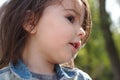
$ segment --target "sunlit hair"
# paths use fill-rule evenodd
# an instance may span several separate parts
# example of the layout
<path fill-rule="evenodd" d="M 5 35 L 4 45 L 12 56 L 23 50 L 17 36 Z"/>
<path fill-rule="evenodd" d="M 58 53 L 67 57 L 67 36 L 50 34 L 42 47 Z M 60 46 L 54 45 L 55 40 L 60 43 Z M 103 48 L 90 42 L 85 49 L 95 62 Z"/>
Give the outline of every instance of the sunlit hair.
<path fill-rule="evenodd" d="M 84 45 L 87 41 L 91 31 L 92 25 L 91 15 L 89 5 L 87 0 L 81 0 L 83 3 L 85 7 L 85 13 L 84 20 L 82 26 L 86 32 L 86 36 L 85 37 L 82 41 L 82 45 Z"/>
<path fill-rule="evenodd" d="M 33 26 L 35 26 L 39 20 L 42 15 L 43 12 L 46 7 L 48 6 L 56 3 L 56 5 L 58 1 L 64 1 L 62 0 L 10 0 L 4 4 L 0 9 L 0 42 L 1 48 L 0 52 L 1 57 L 0 62 L 0 68 L 1 68 L 9 64 L 10 61 L 14 63 L 12 64 L 16 64 L 19 59 L 21 58 L 22 52 L 24 48 L 27 38 L 29 34 L 23 27 L 23 24 L 28 21 L 29 21 L 32 14 L 34 14 L 34 19 L 32 23 Z M 82 25 L 84 27 L 87 34 L 83 40 L 82 39 L 82 44 L 86 43 L 87 40 L 90 33 L 91 25 L 91 20 L 90 13 L 87 1 L 85 0 L 81 0 L 85 6 L 85 12 L 84 21 Z"/>

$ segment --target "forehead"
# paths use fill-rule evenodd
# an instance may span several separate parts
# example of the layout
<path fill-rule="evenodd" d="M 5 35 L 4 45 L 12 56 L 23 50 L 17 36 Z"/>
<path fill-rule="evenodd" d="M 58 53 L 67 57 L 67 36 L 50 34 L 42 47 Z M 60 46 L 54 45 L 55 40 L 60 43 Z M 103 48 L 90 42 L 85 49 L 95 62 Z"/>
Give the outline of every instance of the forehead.
<path fill-rule="evenodd" d="M 80 0 L 62 0 L 62 4 L 65 9 L 73 9 L 80 13 L 82 13 L 80 12 L 84 10 L 84 5 L 82 1 Z"/>

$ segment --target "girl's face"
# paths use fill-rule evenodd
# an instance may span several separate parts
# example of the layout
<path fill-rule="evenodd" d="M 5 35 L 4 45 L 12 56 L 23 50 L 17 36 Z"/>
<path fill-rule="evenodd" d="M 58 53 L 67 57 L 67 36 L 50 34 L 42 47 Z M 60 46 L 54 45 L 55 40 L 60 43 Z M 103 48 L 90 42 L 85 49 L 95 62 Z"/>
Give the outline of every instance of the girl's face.
<path fill-rule="evenodd" d="M 42 16 L 39 21 L 35 27 L 36 30 L 34 34 L 30 35 L 30 39 L 29 40 L 34 48 L 38 53 L 33 53 L 36 55 L 40 56 L 44 59 L 49 61 L 50 62 L 57 64 L 57 63 L 61 63 L 66 62 L 70 60 L 75 57 L 77 50 L 78 52 L 79 47 L 81 47 L 81 39 L 83 39 L 86 33 L 85 32 L 81 26 L 83 21 L 84 15 L 84 6 L 81 1 L 82 0 L 63 0 L 61 4 L 51 5 L 46 8 L 45 9 Z M 74 2 L 75 1 L 77 2 Z"/>

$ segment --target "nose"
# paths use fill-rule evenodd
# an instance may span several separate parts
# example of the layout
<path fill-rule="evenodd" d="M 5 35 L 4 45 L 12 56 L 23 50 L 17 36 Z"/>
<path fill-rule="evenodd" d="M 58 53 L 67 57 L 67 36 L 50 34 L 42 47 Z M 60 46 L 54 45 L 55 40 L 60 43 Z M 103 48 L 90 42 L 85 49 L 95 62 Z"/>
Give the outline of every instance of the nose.
<path fill-rule="evenodd" d="M 85 30 L 81 27 L 77 30 L 77 36 L 81 37 L 79 38 L 82 39 L 84 38 L 86 34 Z"/>

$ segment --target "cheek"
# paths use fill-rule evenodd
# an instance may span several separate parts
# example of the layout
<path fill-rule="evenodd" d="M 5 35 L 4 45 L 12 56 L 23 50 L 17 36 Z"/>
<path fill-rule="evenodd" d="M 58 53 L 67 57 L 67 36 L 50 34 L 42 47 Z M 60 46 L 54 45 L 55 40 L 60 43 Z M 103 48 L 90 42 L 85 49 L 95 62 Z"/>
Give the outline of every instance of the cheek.
<path fill-rule="evenodd" d="M 38 32 L 39 36 L 38 37 L 41 44 L 44 44 L 50 47 L 51 46 L 55 47 L 59 46 L 63 46 L 62 45 L 67 43 L 71 41 L 74 35 L 75 31 L 73 26 L 71 26 L 73 25 L 69 23 L 62 17 L 64 16 L 59 17 L 61 16 L 58 17 L 59 19 L 54 18 L 54 20 L 52 17 L 50 21 L 48 18 L 43 18 L 45 19 L 41 21 L 44 21 L 40 23 L 42 24 L 39 24 L 39 28 Z"/>
<path fill-rule="evenodd" d="M 68 42 L 72 39 L 74 32 L 74 31 L 70 26 L 66 25 L 59 25 L 58 27 L 54 28 L 51 35 L 49 36 L 53 37 L 50 39 L 56 39 L 54 40 L 58 42 L 61 43 L 59 42 L 64 43 Z"/>
<path fill-rule="evenodd" d="M 73 36 L 75 31 L 73 26 L 71 26 L 73 25 L 69 23 L 65 20 L 67 19 L 61 18 L 55 26 L 54 24 L 53 32 L 54 30 L 53 35 L 57 37 L 55 38 L 59 41 L 64 40 L 71 40 L 71 39 Z"/>
<path fill-rule="evenodd" d="M 68 44 L 73 38 L 74 31 L 71 27 L 70 29 L 69 26 L 67 26 L 59 25 L 58 27 L 58 25 L 55 27 L 50 29 L 44 30 L 41 31 L 43 32 L 39 35 L 39 39 L 41 40 L 39 40 L 41 44 L 43 44 L 44 47 L 47 47 L 52 50 L 54 49 L 58 50 L 56 49 L 60 49 L 66 46 L 66 44 Z"/>

